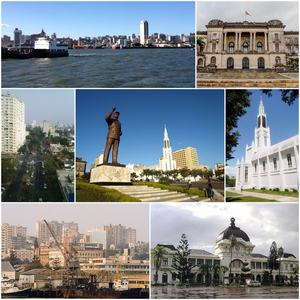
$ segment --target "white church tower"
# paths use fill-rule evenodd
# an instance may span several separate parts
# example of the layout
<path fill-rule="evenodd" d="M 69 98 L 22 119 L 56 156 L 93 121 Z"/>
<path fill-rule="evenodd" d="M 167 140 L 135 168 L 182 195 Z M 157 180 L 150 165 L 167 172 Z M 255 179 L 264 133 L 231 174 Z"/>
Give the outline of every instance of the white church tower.
<path fill-rule="evenodd" d="M 168 171 L 176 169 L 176 161 L 172 159 L 172 150 L 170 146 L 170 142 L 168 136 L 167 129 L 166 131 L 166 126 L 165 124 L 164 137 L 164 144 L 163 153 L 163 157 L 164 158 L 160 159 L 160 169 L 163 171 Z"/>

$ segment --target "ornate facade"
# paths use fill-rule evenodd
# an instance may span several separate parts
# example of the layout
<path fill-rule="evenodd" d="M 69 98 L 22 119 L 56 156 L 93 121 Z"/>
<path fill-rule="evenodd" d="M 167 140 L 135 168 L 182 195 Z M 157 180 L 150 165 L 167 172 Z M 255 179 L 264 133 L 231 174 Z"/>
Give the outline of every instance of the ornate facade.
<path fill-rule="evenodd" d="M 207 31 L 198 31 L 197 34 L 205 44 L 202 47 L 198 45 L 197 60 L 198 70 L 204 67 L 209 66 L 219 69 L 271 69 L 277 66 L 282 66 L 291 65 L 295 59 L 299 57 L 299 31 L 284 31 L 285 25 L 279 20 L 271 20 L 267 22 L 224 22 L 220 20 L 211 20 L 207 26 Z"/>

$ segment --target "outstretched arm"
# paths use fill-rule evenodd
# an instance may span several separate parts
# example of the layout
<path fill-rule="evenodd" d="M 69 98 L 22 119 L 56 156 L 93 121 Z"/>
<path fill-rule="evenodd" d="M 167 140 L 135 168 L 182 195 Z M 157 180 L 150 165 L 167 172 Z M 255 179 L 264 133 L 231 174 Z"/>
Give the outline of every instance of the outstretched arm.
<path fill-rule="evenodd" d="M 106 115 L 105 119 L 107 122 L 108 118 L 109 120 L 111 116 L 116 109 L 116 105 L 114 105 L 114 106 L 110 112 Z"/>

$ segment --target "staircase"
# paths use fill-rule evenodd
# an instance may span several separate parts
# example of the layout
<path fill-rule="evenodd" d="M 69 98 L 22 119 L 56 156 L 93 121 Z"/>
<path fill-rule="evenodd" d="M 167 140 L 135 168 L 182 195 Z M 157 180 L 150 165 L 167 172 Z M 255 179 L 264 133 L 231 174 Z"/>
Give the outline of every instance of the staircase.
<path fill-rule="evenodd" d="M 104 186 L 107 188 L 111 188 L 116 190 L 124 194 L 131 196 L 140 200 L 143 202 L 208 202 L 211 200 L 208 198 L 201 198 L 197 196 L 191 196 L 183 193 L 179 193 L 175 191 L 162 190 L 158 188 L 150 187 L 143 185 L 135 185 L 131 186 Z"/>

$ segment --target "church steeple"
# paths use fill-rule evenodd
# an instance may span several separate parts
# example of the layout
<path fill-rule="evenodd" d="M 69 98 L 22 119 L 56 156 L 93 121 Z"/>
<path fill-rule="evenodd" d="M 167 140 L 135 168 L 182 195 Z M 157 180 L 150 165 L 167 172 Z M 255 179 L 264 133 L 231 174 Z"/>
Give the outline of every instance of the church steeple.
<path fill-rule="evenodd" d="M 164 148 L 170 148 L 170 144 L 167 131 L 166 129 L 166 125 L 165 124 L 164 137 Z"/>
<path fill-rule="evenodd" d="M 255 152 L 257 152 L 267 147 L 271 147 L 270 138 L 270 130 L 268 126 L 267 128 L 267 118 L 264 110 L 264 106 L 262 101 L 262 97 L 260 97 L 259 114 L 258 112 L 257 119 L 257 128 L 255 128 L 255 140 L 254 138 L 255 144 L 254 142 L 255 148 Z"/>
<path fill-rule="evenodd" d="M 164 141 L 163 156 L 160 160 L 160 168 L 162 171 L 166 171 L 173 170 L 176 168 L 176 164 L 174 160 L 173 162 L 172 155 L 172 150 L 170 146 L 170 142 L 168 136 L 167 130 L 165 124 L 164 135 Z"/>

